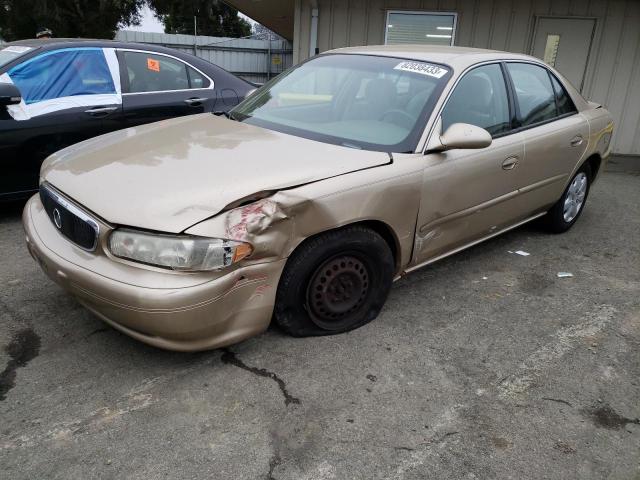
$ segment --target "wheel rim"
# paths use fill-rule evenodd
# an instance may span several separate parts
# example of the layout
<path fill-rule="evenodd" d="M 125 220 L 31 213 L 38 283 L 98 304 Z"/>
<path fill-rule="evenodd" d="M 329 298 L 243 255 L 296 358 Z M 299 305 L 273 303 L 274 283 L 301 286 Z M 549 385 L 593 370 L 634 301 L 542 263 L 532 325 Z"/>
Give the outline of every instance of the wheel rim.
<path fill-rule="evenodd" d="M 564 222 L 569 223 L 574 220 L 580 211 L 584 203 L 588 184 L 588 178 L 584 172 L 579 172 L 574 178 L 568 188 L 565 198 L 563 212 Z"/>
<path fill-rule="evenodd" d="M 312 277 L 307 290 L 307 299 L 306 306 L 312 320 L 317 326 L 327 330 L 335 330 L 343 328 L 351 323 L 365 300 L 369 291 L 370 279 L 368 270 L 363 261 L 352 255 L 340 255 L 327 261 L 318 268 Z"/>

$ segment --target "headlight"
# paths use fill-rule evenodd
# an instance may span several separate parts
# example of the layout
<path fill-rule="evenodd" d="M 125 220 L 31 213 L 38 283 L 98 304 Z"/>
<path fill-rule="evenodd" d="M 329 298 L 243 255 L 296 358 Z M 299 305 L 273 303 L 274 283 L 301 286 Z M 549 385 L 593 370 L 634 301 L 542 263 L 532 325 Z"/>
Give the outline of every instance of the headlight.
<path fill-rule="evenodd" d="M 241 260 L 252 252 L 251 244 L 229 240 L 181 235 L 175 235 L 155 234 L 124 229 L 117 229 L 110 235 L 109 248 L 112 254 L 118 257 L 138 262 L 177 270 L 196 271 L 205 271 L 223 268 Z"/>

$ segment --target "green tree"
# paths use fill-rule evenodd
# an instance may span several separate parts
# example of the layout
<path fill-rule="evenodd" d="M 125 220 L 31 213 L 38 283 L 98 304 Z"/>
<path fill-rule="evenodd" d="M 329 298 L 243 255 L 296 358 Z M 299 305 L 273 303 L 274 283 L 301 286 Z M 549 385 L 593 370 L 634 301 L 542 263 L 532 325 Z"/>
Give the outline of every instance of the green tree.
<path fill-rule="evenodd" d="M 7 41 L 34 37 L 38 28 L 43 27 L 51 29 L 55 37 L 67 37 L 100 38 L 112 39 L 119 26 L 124 25 L 138 25 L 140 20 L 139 10 L 146 0 L 0 0 L 0 37 Z"/>
<path fill-rule="evenodd" d="M 232 37 L 238 38 L 251 35 L 251 24 L 238 16 L 238 11 L 221 1 L 215 0 L 149 0 L 149 4 L 155 12 L 158 19 L 163 22 L 166 33 L 177 34 L 194 34 L 194 17 L 197 19 L 197 35 Z"/>

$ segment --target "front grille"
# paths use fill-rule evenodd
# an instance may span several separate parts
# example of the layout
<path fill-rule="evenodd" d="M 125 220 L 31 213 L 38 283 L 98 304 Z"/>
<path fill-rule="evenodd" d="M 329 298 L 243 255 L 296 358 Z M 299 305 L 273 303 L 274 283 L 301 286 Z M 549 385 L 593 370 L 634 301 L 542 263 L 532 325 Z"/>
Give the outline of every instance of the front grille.
<path fill-rule="evenodd" d="M 71 203 L 45 184 L 40 187 L 40 199 L 51 221 L 61 234 L 80 247 L 86 250 L 92 251 L 96 247 L 99 230 L 98 224 L 79 208 Z"/>

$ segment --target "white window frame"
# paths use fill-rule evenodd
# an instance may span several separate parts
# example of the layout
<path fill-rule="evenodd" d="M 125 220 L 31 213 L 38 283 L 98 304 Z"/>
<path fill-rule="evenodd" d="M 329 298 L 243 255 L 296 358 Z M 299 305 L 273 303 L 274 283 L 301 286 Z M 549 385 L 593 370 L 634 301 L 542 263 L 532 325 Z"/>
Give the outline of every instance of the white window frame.
<path fill-rule="evenodd" d="M 455 42 L 455 38 L 457 29 L 457 25 L 458 13 L 454 12 L 436 11 L 438 12 L 431 11 L 413 10 L 387 10 L 385 20 L 384 31 L 384 44 L 387 45 L 387 38 L 388 32 L 389 18 L 390 14 L 402 14 L 425 15 L 453 16 L 453 28 L 449 46 L 454 46 Z"/>

